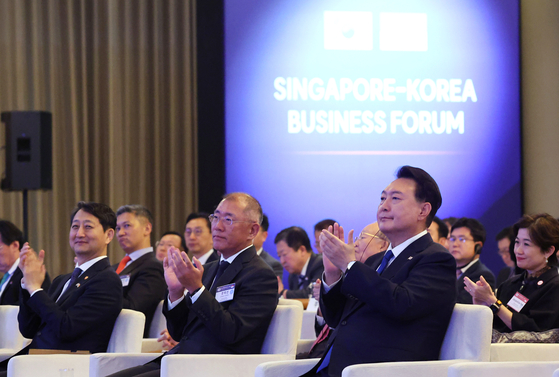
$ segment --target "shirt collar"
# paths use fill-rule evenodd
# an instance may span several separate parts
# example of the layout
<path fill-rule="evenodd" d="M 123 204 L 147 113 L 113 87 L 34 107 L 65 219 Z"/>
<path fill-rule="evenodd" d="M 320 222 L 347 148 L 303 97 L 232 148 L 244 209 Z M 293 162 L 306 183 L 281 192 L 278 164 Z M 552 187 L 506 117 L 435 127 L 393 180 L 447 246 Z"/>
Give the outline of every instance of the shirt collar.
<path fill-rule="evenodd" d="M 260 256 L 261 255 L 263 251 L 263 247 L 262 247 L 257 251 L 257 255 Z"/>
<path fill-rule="evenodd" d="M 389 246 L 387 250 L 392 250 L 394 257 L 392 260 L 396 259 L 398 256 L 400 254 L 412 243 L 426 234 L 427 234 L 427 230 L 424 230 L 418 234 L 408 239 L 399 245 L 393 248 L 391 244 Z"/>
<path fill-rule="evenodd" d="M 144 255 L 150 252 L 153 252 L 153 247 L 149 247 L 137 250 L 127 255 L 131 258 L 131 261 L 135 261 Z"/>
<path fill-rule="evenodd" d="M 302 276 L 306 276 L 307 271 L 309 263 L 310 263 L 311 256 L 309 254 L 309 257 L 306 262 L 301 271 L 300 275 Z"/>
<path fill-rule="evenodd" d="M 208 258 L 213 254 L 214 250 L 213 248 L 206 253 L 201 256 L 202 257 L 197 258 L 199 262 L 203 265 L 207 262 Z"/>
<path fill-rule="evenodd" d="M 220 262 L 225 260 L 231 264 L 232 264 L 235 259 L 244 251 L 253 246 L 252 244 L 248 246 L 235 254 L 226 259 L 221 254 Z"/>
<path fill-rule="evenodd" d="M 7 273 L 11 275 L 9 276 L 13 275 L 14 272 L 17 268 L 19 264 L 20 258 L 17 258 L 17 259 L 12 266 L 7 272 Z"/>
<path fill-rule="evenodd" d="M 473 264 L 479 261 L 479 258 L 476 258 L 466 265 L 464 267 L 460 268 L 460 270 L 462 273 L 462 274 L 466 272 Z"/>
<path fill-rule="evenodd" d="M 82 270 L 82 274 L 84 272 L 96 263 L 101 260 L 108 257 L 105 255 L 95 258 L 83 263 L 82 265 L 77 265 L 74 267 L 79 268 Z"/>

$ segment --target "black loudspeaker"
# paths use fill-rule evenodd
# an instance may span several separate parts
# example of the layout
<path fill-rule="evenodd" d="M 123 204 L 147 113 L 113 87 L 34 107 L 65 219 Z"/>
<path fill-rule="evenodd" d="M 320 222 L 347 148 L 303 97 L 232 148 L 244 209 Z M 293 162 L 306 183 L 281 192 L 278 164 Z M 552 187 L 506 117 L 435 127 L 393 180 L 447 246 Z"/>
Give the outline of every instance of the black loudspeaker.
<path fill-rule="evenodd" d="M 15 191 L 45 189 L 52 189 L 52 113 L 43 111 L 12 111 L 1 113 L 0 120 L 5 123 L 6 131 L 6 165 L 5 176 L 1 182 L 1 189 L 7 191 Z"/>

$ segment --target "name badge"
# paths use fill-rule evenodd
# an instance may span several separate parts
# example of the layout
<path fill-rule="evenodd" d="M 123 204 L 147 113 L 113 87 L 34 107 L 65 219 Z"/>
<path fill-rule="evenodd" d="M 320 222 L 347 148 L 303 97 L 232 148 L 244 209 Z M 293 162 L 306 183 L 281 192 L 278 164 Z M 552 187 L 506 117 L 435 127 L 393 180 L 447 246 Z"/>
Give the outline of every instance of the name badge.
<path fill-rule="evenodd" d="M 121 282 L 123 287 L 125 287 L 129 285 L 130 280 L 130 276 L 129 274 L 127 275 L 120 276 Z"/>
<path fill-rule="evenodd" d="M 217 287 L 215 297 L 218 302 L 224 302 L 232 300 L 234 296 L 235 283 L 231 284 Z"/>
<path fill-rule="evenodd" d="M 524 306 L 529 300 L 529 299 L 517 291 L 516 293 L 510 300 L 506 305 L 518 312 L 520 312 Z"/>

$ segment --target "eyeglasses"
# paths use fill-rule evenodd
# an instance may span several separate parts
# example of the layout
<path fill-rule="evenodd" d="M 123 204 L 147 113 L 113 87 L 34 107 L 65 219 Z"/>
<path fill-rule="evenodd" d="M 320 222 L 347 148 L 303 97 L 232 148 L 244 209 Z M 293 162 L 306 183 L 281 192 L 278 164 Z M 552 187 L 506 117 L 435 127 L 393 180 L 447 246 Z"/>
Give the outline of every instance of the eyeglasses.
<path fill-rule="evenodd" d="M 228 217 L 220 217 L 213 214 L 209 216 L 209 219 L 213 226 L 219 223 L 219 221 L 223 221 L 226 226 L 231 226 L 235 223 L 239 223 L 243 222 L 250 223 L 254 223 L 254 221 L 248 220 L 233 220 L 232 218 Z"/>
<path fill-rule="evenodd" d="M 468 241 L 474 241 L 473 239 L 469 239 L 462 236 L 456 237 L 452 236 L 447 240 L 451 243 L 455 243 L 453 242 L 459 241 L 461 243 L 466 243 Z"/>
<path fill-rule="evenodd" d="M 193 230 L 191 229 L 186 229 L 185 231 L 185 235 L 188 237 L 190 237 L 193 232 L 195 236 L 198 237 L 203 233 L 203 230 L 201 228 L 197 228 Z"/>
<path fill-rule="evenodd" d="M 362 231 L 358 236 L 354 237 L 354 242 L 355 242 L 359 239 L 363 239 L 365 234 L 373 238 L 380 238 L 377 234 L 379 233 L 373 234 Z"/>

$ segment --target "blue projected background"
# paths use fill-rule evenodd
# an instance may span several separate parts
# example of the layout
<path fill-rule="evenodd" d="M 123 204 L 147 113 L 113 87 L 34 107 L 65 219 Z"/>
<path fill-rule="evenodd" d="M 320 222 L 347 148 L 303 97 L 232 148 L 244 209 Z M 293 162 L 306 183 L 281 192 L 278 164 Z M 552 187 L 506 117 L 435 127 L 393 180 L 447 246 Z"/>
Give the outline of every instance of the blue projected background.
<path fill-rule="evenodd" d="M 325 218 L 334 218 L 347 228 L 359 231 L 367 224 L 374 221 L 381 191 L 391 182 L 398 167 L 407 164 L 423 168 L 437 180 L 443 196 L 443 204 L 437 216 L 474 217 L 480 219 L 488 229 L 488 239 L 481 259 L 495 271 L 504 266 L 496 252 L 495 234 L 502 228 L 515 222 L 521 214 L 519 31 L 519 6 L 517 1 L 382 1 L 278 1 L 233 0 L 225 2 L 226 126 L 226 191 L 246 191 L 258 198 L 270 220 L 269 238 L 264 248 L 275 256 L 274 236 L 282 229 L 292 225 L 303 226 L 313 240 L 313 224 Z"/>

